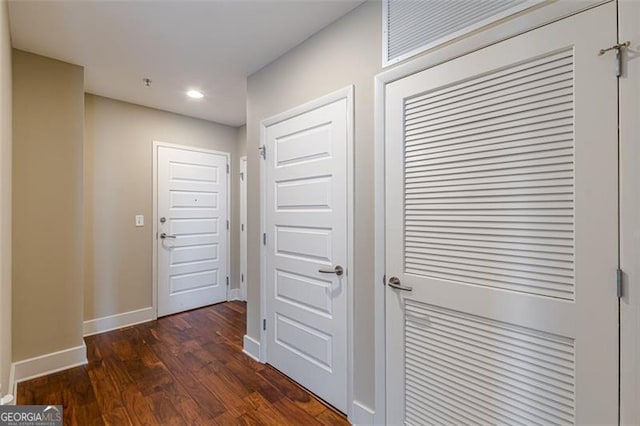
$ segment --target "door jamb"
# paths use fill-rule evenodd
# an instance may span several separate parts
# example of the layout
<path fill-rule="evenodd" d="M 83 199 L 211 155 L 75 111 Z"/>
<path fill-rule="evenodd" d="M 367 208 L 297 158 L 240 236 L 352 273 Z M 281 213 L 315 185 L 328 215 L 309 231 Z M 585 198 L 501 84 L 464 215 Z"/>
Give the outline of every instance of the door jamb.
<path fill-rule="evenodd" d="M 158 213 L 157 209 L 158 193 L 158 148 L 163 147 L 210 154 L 225 156 L 227 165 L 230 166 L 231 154 L 227 152 L 213 150 L 184 145 L 163 142 L 154 140 L 153 142 L 152 157 L 153 171 L 152 184 L 153 188 L 152 193 L 152 219 L 153 223 L 152 228 L 152 312 L 156 320 L 158 317 L 158 274 L 157 270 L 158 262 L 157 238 L 158 226 Z M 227 229 L 227 245 L 226 249 L 227 253 L 226 265 L 227 267 L 227 273 L 230 277 L 231 268 L 230 259 L 231 254 L 230 229 Z M 230 184 L 231 178 L 228 174 L 227 181 L 227 217 L 229 221 L 231 212 L 230 208 L 231 200 Z M 229 286 L 226 286 L 226 301 L 229 295 Z"/>
<path fill-rule="evenodd" d="M 239 158 L 241 178 L 240 181 L 240 223 L 241 227 L 240 234 L 240 272 L 241 276 L 240 285 L 240 299 L 246 301 L 247 299 L 247 284 L 246 280 L 247 274 L 247 222 L 247 157 L 246 155 Z M 244 229 L 242 229 L 243 223 L 244 225 Z"/>
<path fill-rule="evenodd" d="M 638 262 L 640 255 L 640 235 L 637 231 L 640 202 L 636 183 L 640 178 L 640 171 L 637 166 L 637 160 L 640 150 L 637 143 L 640 136 L 640 126 L 637 122 L 638 106 L 637 94 L 640 87 L 638 76 L 640 69 L 636 60 L 639 51 L 640 33 L 635 20 L 640 14 L 640 3 L 619 1 L 618 6 L 618 43 L 630 40 L 632 44 L 629 49 L 623 52 L 623 75 L 618 79 L 619 122 L 619 185 L 620 267 L 623 272 L 622 281 L 622 292 L 620 300 L 620 409 L 619 424 L 625 425 L 638 424 L 640 420 L 640 409 L 637 404 L 640 399 L 640 290 L 639 283 L 640 268 Z"/>
<path fill-rule="evenodd" d="M 345 278 L 347 293 L 347 414 L 349 418 L 353 418 L 353 409 L 354 397 L 353 393 L 354 371 L 354 291 L 353 287 L 355 282 L 354 251 L 355 240 L 354 225 L 355 201 L 354 192 L 355 185 L 354 162 L 354 93 L 355 87 L 351 85 L 261 121 L 260 126 L 260 146 L 266 145 L 266 131 L 267 127 L 343 99 L 347 100 L 347 244 L 347 272 Z M 266 315 L 267 302 L 266 293 L 266 248 L 261 242 L 260 247 L 260 320 L 264 322 Z M 266 232 L 266 172 L 265 161 L 260 161 L 260 197 L 261 235 Z M 264 329 L 260 326 L 260 362 L 267 363 L 267 335 Z M 266 153 L 268 159 L 270 153 Z"/>

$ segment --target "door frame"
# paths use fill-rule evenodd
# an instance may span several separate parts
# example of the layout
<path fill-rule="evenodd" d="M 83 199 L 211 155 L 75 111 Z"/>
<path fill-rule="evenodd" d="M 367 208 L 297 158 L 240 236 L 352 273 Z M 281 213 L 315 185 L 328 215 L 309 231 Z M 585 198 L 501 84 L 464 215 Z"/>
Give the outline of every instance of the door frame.
<path fill-rule="evenodd" d="M 351 85 L 261 121 L 260 126 L 260 148 L 266 144 L 266 132 L 268 127 L 283 121 L 314 110 L 343 99 L 347 101 L 347 115 L 346 120 L 347 132 L 347 267 L 345 277 L 345 283 L 347 290 L 347 404 L 347 417 L 352 418 L 353 404 L 354 361 L 353 357 L 354 337 L 354 290 L 353 286 L 355 282 L 354 251 L 355 238 L 354 227 L 354 214 L 355 210 L 354 183 L 355 178 L 354 169 L 354 86 Z M 266 282 L 266 252 L 265 245 L 260 243 L 260 322 L 266 320 L 265 315 L 267 311 Z M 266 230 L 266 168 L 265 161 L 260 161 L 260 222 L 260 241 Z M 263 327 L 260 327 L 260 361 L 267 364 L 267 334 Z"/>
<path fill-rule="evenodd" d="M 227 167 L 230 167 L 231 155 L 229 152 L 218 151 L 185 145 L 170 143 L 154 140 L 152 147 L 152 162 L 153 166 L 152 177 L 152 238 L 152 311 L 155 320 L 158 318 L 158 252 L 157 248 L 158 216 L 157 206 L 158 198 L 158 148 L 163 147 L 195 152 L 219 155 L 226 157 Z M 230 278 L 230 271 L 231 265 L 230 258 L 231 254 L 230 229 L 227 229 L 226 260 L 227 273 Z M 231 193 L 230 174 L 227 172 L 227 198 L 226 202 L 227 218 L 230 224 L 231 219 L 230 215 Z M 229 286 L 226 286 L 226 300 L 228 300 L 229 292 Z"/>
<path fill-rule="evenodd" d="M 634 19 L 640 14 L 640 3 L 621 0 L 618 4 L 618 42 L 631 41 L 632 45 L 623 54 L 623 74 L 619 81 L 619 156 L 620 190 L 619 196 L 620 216 L 620 267 L 623 272 L 622 281 L 622 296 L 620 300 L 620 405 L 620 424 L 640 424 L 640 408 L 637 403 L 640 399 L 640 265 L 640 235 L 637 231 L 640 214 L 640 198 L 636 182 L 640 181 L 640 170 L 637 166 L 637 159 L 640 154 L 640 146 L 637 142 L 640 138 L 640 126 L 637 121 L 638 111 L 640 104 L 636 95 L 640 89 L 638 54 L 640 53 L 640 32 Z"/>
<path fill-rule="evenodd" d="M 246 301 L 247 299 L 247 284 L 246 280 L 247 274 L 247 228 L 246 224 L 247 220 L 247 157 L 246 155 L 239 158 L 239 167 L 241 176 L 240 183 L 240 198 L 239 202 L 240 208 L 240 276 L 240 299 Z"/>
<path fill-rule="evenodd" d="M 604 4 L 617 0 L 586 0 L 582 2 L 560 1 L 542 4 L 503 22 L 473 33 L 447 45 L 429 50 L 424 55 L 374 76 L 374 264 L 374 399 L 375 409 L 373 419 L 374 424 L 386 424 L 386 360 L 385 315 L 385 265 L 386 259 L 385 246 L 386 242 L 385 233 L 385 99 L 386 85 L 433 67 L 484 48 Z"/>

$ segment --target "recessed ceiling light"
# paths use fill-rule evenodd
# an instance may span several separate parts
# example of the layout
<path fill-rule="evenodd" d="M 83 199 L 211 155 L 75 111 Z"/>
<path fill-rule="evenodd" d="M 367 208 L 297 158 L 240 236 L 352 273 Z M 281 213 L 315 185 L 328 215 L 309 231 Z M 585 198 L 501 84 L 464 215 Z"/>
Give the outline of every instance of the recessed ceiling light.
<path fill-rule="evenodd" d="M 199 92 L 201 91 L 194 90 L 190 90 L 187 92 L 187 96 L 188 96 L 195 99 L 200 99 L 204 97 L 203 93 Z"/>

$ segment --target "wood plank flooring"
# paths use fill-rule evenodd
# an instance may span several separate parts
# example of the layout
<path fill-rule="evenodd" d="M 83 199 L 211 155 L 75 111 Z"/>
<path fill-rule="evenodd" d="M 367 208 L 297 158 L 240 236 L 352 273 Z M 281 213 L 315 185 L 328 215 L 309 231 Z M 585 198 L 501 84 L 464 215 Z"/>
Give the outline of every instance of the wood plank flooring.
<path fill-rule="evenodd" d="M 85 338 L 88 352 L 88 365 L 75 368 L 18 384 L 17 404 L 63 404 L 64 425 L 225 425 L 229 424 L 248 425 L 348 425 L 346 418 L 270 366 L 257 363 L 242 353 L 242 340 L 245 329 L 246 307 L 243 302 L 227 302 L 119 330 Z"/>

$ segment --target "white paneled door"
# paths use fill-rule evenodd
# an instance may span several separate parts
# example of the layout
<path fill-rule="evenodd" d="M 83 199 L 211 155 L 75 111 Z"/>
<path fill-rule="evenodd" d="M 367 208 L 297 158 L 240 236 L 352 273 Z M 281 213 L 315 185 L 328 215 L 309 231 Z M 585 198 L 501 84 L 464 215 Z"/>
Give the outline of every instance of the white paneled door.
<path fill-rule="evenodd" d="M 386 343 L 387 423 L 396 424 L 616 424 L 618 412 L 618 302 L 615 285 L 618 256 L 617 86 L 614 54 L 599 56 L 598 50 L 616 43 L 616 5 L 609 3 L 388 84 L 386 92 Z"/>
<path fill-rule="evenodd" d="M 343 98 L 266 127 L 265 132 L 266 155 L 265 180 L 266 319 L 267 355 L 268 362 L 343 412 L 347 411 L 347 230 L 347 100 Z"/>
<path fill-rule="evenodd" d="M 162 316 L 208 305 L 226 300 L 227 296 L 228 210 L 227 155 L 163 146 L 157 146 L 157 242 L 158 315 Z"/>

